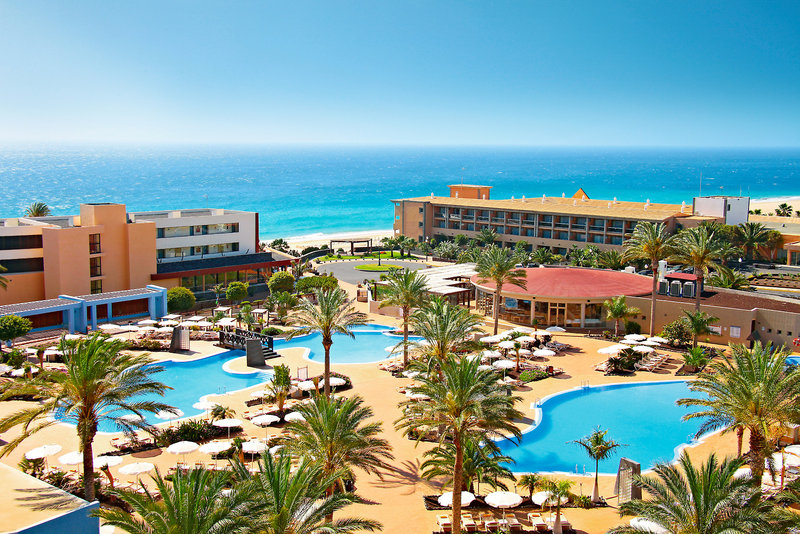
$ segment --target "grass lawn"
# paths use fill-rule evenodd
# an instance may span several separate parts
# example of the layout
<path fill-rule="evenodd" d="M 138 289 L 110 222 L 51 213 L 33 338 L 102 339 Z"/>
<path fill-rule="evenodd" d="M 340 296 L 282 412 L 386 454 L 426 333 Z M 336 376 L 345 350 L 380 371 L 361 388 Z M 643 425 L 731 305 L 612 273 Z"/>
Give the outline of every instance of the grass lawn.
<path fill-rule="evenodd" d="M 360 271 L 373 272 L 387 272 L 397 270 L 403 268 L 401 266 L 383 263 L 384 264 L 378 265 L 376 262 L 371 264 L 365 264 L 356 266 L 355 269 Z"/>
<path fill-rule="evenodd" d="M 327 255 L 314 259 L 315 262 L 324 262 L 343 259 L 378 259 L 378 253 L 371 253 L 373 254 L 356 255 L 342 254 L 341 256 L 337 255 Z M 401 257 L 399 252 L 395 252 L 393 257 L 389 252 L 383 252 L 379 255 L 381 259 L 417 259 L 416 256 L 405 254 Z"/>

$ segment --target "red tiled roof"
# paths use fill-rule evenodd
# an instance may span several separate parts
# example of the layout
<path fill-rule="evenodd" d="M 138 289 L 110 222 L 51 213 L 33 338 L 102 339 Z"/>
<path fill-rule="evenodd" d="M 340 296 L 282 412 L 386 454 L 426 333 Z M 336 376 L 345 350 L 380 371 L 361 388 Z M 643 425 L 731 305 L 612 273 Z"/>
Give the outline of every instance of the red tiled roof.
<path fill-rule="evenodd" d="M 524 289 L 511 284 L 505 284 L 502 289 L 504 293 L 524 294 L 539 297 L 566 298 L 608 298 L 619 295 L 638 296 L 651 294 L 652 288 L 652 278 L 634 274 L 616 271 L 581 268 L 524 268 L 527 280 Z M 474 275 L 471 280 L 474 284 L 493 291 L 495 287 L 494 283 L 489 281 L 483 282 L 478 282 L 478 275 Z"/>
<path fill-rule="evenodd" d="M 664 275 L 666 279 L 675 279 L 679 280 L 696 281 L 697 279 L 697 275 L 690 273 L 686 273 L 676 272 L 674 273 L 666 274 Z"/>

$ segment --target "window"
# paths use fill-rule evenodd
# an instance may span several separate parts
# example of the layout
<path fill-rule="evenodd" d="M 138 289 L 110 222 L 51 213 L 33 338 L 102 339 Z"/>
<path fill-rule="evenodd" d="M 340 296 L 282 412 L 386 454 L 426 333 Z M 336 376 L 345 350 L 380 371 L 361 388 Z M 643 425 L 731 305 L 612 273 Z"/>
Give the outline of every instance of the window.
<path fill-rule="evenodd" d="M 36 235 L 5 236 L 0 237 L 0 250 L 32 249 L 37 248 L 42 248 L 42 234 Z"/>
<path fill-rule="evenodd" d="M 730 337 L 733 338 L 740 338 L 741 336 L 741 328 L 737 326 L 731 326 L 730 329 Z"/>
<path fill-rule="evenodd" d="M 102 280 L 92 280 L 90 283 L 90 290 L 91 294 L 95 294 L 102 293 Z"/>
<path fill-rule="evenodd" d="M 709 328 L 709 332 L 715 335 L 722 335 L 722 327 L 720 326 L 715 325 L 711 325 L 707 328 Z"/>
<path fill-rule="evenodd" d="M 4 260 L 0 263 L 7 270 L 1 274 L 11 274 L 43 271 L 43 258 L 29 258 Z"/>
<path fill-rule="evenodd" d="M 101 252 L 101 246 L 100 233 L 96 234 L 89 234 L 89 242 L 90 254 L 96 254 Z"/>
<path fill-rule="evenodd" d="M 101 257 L 90 257 L 90 277 L 97 277 L 102 275 L 101 262 Z"/>
<path fill-rule="evenodd" d="M 163 229 L 163 238 L 186 237 L 192 235 L 192 228 L 188 226 L 182 226 L 178 227 L 167 227 Z"/>
<path fill-rule="evenodd" d="M 419 206 L 418 211 L 420 214 L 424 212 L 424 211 L 423 207 L 420 207 Z"/>
<path fill-rule="evenodd" d="M 423 222 L 421 221 L 418 222 L 418 227 L 423 227 Z"/>

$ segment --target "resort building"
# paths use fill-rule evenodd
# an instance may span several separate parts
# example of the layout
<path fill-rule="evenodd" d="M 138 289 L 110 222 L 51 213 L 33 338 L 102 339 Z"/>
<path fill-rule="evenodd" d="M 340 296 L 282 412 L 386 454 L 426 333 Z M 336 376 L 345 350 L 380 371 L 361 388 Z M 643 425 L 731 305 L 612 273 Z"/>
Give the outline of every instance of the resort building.
<path fill-rule="evenodd" d="M 557 253 L 565 253 L 573 246 L 594 245 L 601 249 L 619 249 L 639 221 L 662 222 L 672 231 L 677 226 L 695 226 L 705 220 L 717 220 L 734 224 L 741 219 L 746 221 L 750 202 L 748 197 L 703 197 L 695 199 L 694 207 L 683 204 L 665 204 L 591 199 L 581 188 L 571 197 L 525 197 L 496 200 L 490 198 L 491 186 L 469 185 L 451 185 L 449 197 L 433 196 L 394 200 L 394 233 L 409 236 L 421 242 L 435 238 L 451 238 L 460 233 L 474 239 L 482 229 L 492 229 L 498 234 L 498 242 L 508 246 L 519 241 L 527 242 L 532 248 L 548 247 Z"/>
<path fill-rule="evenodd" d="M 254 284 L 263 283 L 273 270 L 286 268 L 292 261 L 291 257 L 271 251 L 259 251 L 258 213 L 219 209 L 202 209 L 130 213 L 122 203 L 81 204 L 79 215 L 0 219 L 0 264 L 8 270 L 3 274 L 9 281 L 7 290 L 0 291 L 0 304 L 56 299 L 61 295 L 88 295 L 129 290 L 153 283 L 166 288 L 182 285 L 196 291 L 206 291 L 215 285 L 238 280 Z"/>
<path fill-rule="evenodd" d="M 800 218 L 796 217 L 775 216 L 763 215 L 756 215 L 750 214 L 749 221 L 760 223 L 769 229 L 778 231 L 782 234 L 782 238 L 781 248 L 778 252 L 775 261 L 779 261 L 784 262 L 788 265 L 800 265 Z"/>

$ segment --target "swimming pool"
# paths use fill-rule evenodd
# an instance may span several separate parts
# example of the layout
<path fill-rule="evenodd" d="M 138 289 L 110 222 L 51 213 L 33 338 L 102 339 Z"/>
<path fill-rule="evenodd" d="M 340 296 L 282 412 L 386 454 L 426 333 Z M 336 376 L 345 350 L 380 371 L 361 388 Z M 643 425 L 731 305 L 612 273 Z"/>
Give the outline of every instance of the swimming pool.
<path fill-rule="evenodd" d="M 386 347 L 397 345 L 402 339 L 402 335 L 395 335 L 388 332 L 396 330 L 390 326 L 374 324 L 370 324 L 357 327 L 353 330 L 356 337 L 352 338 L 343 334 L 334 334 L 331 350 L 331 364 L 360 364 L 377 362 L 394 356 L 386 351 Z M 274 350 L 289 348 L 305 348 L 309 349 L 308 359 L 322 363 L 324 359 L 324 350 L 322 346 L 320 334 L 316 333 L 288 340 L 280 339 L 274 339 Z M 420 340 L 423 338 L 416 336 L 409 336 L 409 340 Z"/>
<path fill-rule="evenodd" d="M 598 425 L 609 432 L 607 437 L 627 445 L 611 458 L 599 464 L 600 473 L 616 474 L 620 457 L 626 457 L 640 463 L 643 469 L 649 469 L 658 461 L 672 461 L 676 455 L 676 447 L 691 442 L 700 425 L 700 420 L 681 421 L 682 416 L 690 412 L 690 408 L 677 406 L 675 400 L 695 395 L 682 380 L 655 383 L 610 385 L 572 390 L 548 398 L 541 405 L 541 422 L 534 428 L 524 434 L 519 445 L 505 439 L 498 444 L 504 454 L 514 459 L 516 463 L 508 466 L 514 472 L 565 472 L 594 473 L 594 463 L 579 446 L 571 442 L 587 435 Z"/>

